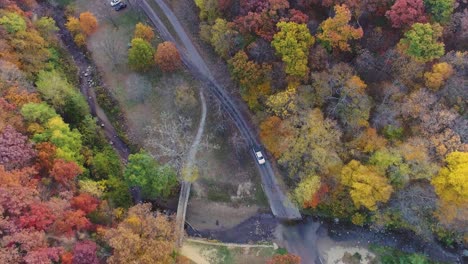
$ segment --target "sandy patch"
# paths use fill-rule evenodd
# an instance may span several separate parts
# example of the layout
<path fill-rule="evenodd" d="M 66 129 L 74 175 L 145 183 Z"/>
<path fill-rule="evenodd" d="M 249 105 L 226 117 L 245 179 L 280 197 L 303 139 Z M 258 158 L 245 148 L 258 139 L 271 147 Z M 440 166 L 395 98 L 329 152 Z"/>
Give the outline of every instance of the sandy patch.
<path fill-rule="evenodd" d="M 327 264 L 348 264 L 354 262 L 345 261 L 353 256 L 355 256 L 356 259 L 358 255 L 360 259 L 360 264 L 366 264 L 370 263 L 376 256 L 367 249 L 362 247 L 342 246 L 335 246 L 324 252 L 323 257 Z"/>
<path fill-rule="evenodd" d="M 222 203 L 212 202 L 194 198 L 189 200 L 189 204 L 187 210 L 187 220 L 195 229 L 199 230 L 214 229 L 212 230 L 221 229 L 227 229 L 235 226 L 255 215 L 258 210 L 258 206 L 244 206 L 232 207 Z"/>
<path fill-rule="evenodd" d="M 184 243 L 184 244 L 181 249 L 180 254 L 188 258 L 192 261 L 198 264 L 210 264 L 209 260 L 205 258 L 206 257 L 202 255 L 199 248 L 190 244 Z"/>

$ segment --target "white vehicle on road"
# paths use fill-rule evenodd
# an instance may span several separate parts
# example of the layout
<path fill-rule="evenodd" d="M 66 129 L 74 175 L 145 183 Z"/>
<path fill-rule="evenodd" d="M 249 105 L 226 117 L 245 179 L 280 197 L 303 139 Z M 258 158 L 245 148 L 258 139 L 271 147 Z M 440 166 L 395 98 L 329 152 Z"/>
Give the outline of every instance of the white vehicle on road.
<path fill-rule="evenodd" d="M 111 6 L 113 7 L 117 5 L 122 1 L 120 0 L 112 0 L 110 3 Z"/>
<path fill-rule="evenodd" d="M 253 149 L 254 153 L 256 157 L 257 161 L 260 165 L 265 164 L 265 162 L 266 162 L 264 157 L 261 151 L 259 150 L 257 150 Z"/>

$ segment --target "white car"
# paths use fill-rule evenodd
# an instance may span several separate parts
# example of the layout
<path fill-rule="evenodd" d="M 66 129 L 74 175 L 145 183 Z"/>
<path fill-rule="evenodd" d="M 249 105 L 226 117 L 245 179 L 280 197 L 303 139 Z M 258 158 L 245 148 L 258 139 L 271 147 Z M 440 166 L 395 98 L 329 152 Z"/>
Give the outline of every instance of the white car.
<path fill-rule="evenodd" d="M 254 150 L 255 155 L 258 163 L 261 165 L 265 164 L 266 161 L 265 160 L 261 151 L 259 149 L 258 151 Z"/>
<path fill-rule="evenodd" d="M 110 3 L 111 6 L 113 7 L 117 5 L 122 1 L 120 0 L 112 0 Z"/>

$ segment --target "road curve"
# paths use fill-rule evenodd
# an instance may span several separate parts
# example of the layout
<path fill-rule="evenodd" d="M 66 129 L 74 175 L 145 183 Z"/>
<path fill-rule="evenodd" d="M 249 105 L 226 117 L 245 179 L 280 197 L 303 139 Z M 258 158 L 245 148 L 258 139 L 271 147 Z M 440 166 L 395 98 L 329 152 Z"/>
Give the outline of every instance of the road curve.
<path fill-rule="evenodd" d="M 140 6 L 156 27 L 162 37 L 167 40 L 174 42 L 180 51 L 182 59 L 189 70 L 198 78 L 205 83 L 209 91 L 219 100 L 238 128 L 241 134 L 250 146 L 260 146 L 257 134 L 253 132 L 246 118 L 247 114 L 242 114 L 234 101 L 219 83 L 214 78 L 205 62 L 171 9 L 161 0 L 141 0 Z M 298 209 L 289 199 L 281 188 L 276 177 L 271 163 L 267 161 L 264 165 L 259 165 L 255 162 L 261 175 L 262 185 L 263 189 L 268 199 L 272 212 L 278 219 L 287 220 L 298 220 L 302 218 Z M 165 16 L 164 21 L 168 21 L 174 32 L 175 36 L 171 33 L 161 19 L 160 16 Z M 156 5 L 152 7 L 147 1 L 152 1 Z M 251 152 L 252 159 L 256 159 L 252 151 Z"/>

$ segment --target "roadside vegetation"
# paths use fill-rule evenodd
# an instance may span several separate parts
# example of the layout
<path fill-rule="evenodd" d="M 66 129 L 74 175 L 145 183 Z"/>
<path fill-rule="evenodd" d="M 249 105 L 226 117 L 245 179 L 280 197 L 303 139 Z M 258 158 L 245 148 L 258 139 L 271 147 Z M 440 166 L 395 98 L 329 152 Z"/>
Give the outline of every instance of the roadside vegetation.
<path fill-rule="evenodd" d="M 261 140 L 287 176 L 292 195 L 304 213 L 347 220 L 357 225 L 365 225 L 377 230 L 408 230 L 431 242 L 434 238 L 447 246 L 467 245 L 466 216 L 468 200 L 467 88 L 463 83 L 468 57 L 463 23 L 467 18 L 462 1 L 449 0 L 439 1 L 422 0 L 372 1 L 314 1 L 260 0 L 220 1 L 196 0 L 195 4 L 199 12 L 199 37 L 211 46 L 218 56 L 226 61 L 232 78 L 239 86 L 239 93 L 259 122 Z"/>
<path fill-rule="evenodd" d="M 91 114 L 87 101 L 80 92 L 78 78 L 81 73 L 73 65 L 71 57 L 81 54 L 70 54 L 57 33 L 59 29 L 53 18 L 45 15 L 52 12 L 46 4 L 40 6 L 34 1 L 3 1 L 0 7 L 1 54 L 0 59 L 0 206 L 1 210 L 0 263 L 101 263 L 106 260 L 113 263 L 144 262 L 148 259 L 161 259 L 160 263 L 179 262 L 174 246 L 176 234 L 170 217 L 152 212 L 150 203 L 132 207 L 129 187 L 141 187 L 144 198 L 165 198 L 173 194 L 177 186 L 175 172 L 171 167 L 157 163 L 151 156 L 144 152 L 130 155 L 127 166 L 125 158 L 118 155 Z M 77 18 L 69 17 L 67 26 L 74 37 L 74 42 L 85 50 L 84 45 L 98 28 L 98 21 L 92 12 L 82 12 Z M 144 239 L 129 240 L 144 234 Z M 154 188 L 158 189 L 149 193 L 148 188 Z M 141 254 L 128 254 L 138 250 Z M 135 173 L 142 177 L 135 179 Z"/>

